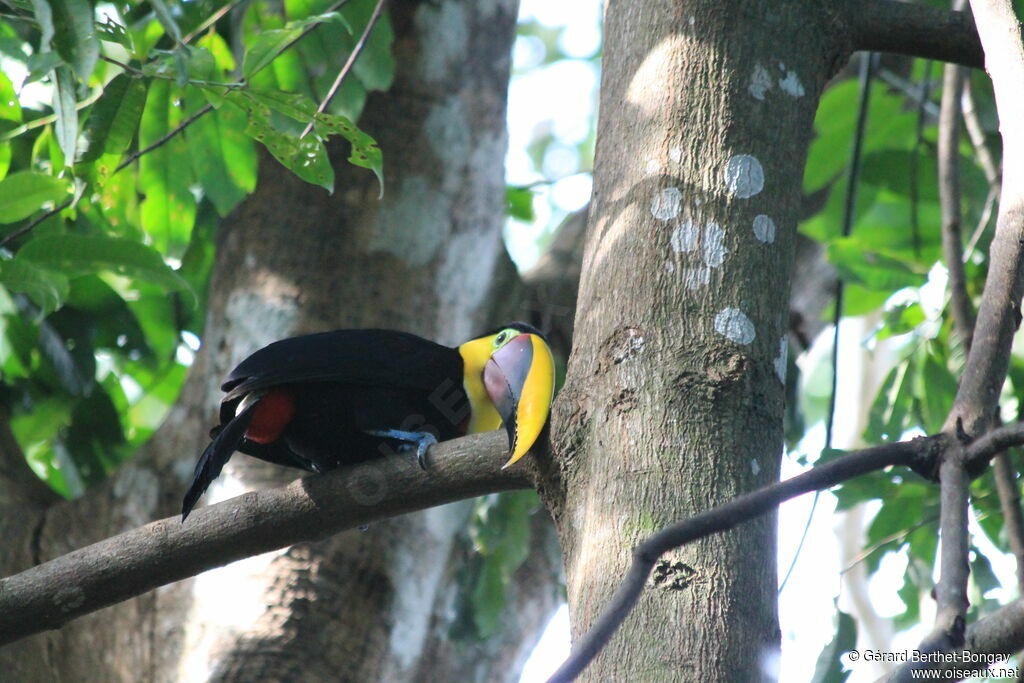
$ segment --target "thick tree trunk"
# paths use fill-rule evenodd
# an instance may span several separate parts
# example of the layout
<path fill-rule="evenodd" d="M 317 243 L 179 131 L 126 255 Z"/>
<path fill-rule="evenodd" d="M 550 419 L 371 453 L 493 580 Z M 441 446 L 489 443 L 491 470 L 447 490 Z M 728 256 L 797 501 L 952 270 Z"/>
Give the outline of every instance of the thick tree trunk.
<path fill-rule="evenodd" d="M 833 29 L 825 10 L 804 2 L 763 3 L 693 1 L 611 2 L 607 7 L 595 184 L 576 316 L 573 353 L 552 429 L 558 470 L 550 498 L 565 554 L 573 630 L 577 636 L 589 627 L 616 587 L 636 542 L 662 526 L 777 479 L 781 451 L 787 306 L 803 167 L 817 99 L 838 55 L 829 41 Z M 584 675 L 590 680 L 659 680 L 746 681 L 767 678 L 780 644 L 776 608 L 775 519 L 770 516 L 671 554 L 660 562 L 635 612 Z"/>
<path fill-rule="evenodd" d="M 373 175 L 343 163 L 348 149 L 336 149 L 338 173 L 335 196 L 302 182 L 264 158 L 257 191 L 221 227 L 203 345 L 180 401 L 144 455 L 121 470 L 110 483 L 81 500 L 63 504 L 13 530 L 5 523 L 5 546 L 19 550 L 0 560 L 4 574 L 175 511 L 217 408 L 220 378 L 242 357 L 274 339 L 325 328 L 375 326 L 406 329 L 445 343 L 457 343 L 510 315 L 517 305 L 519 282 L 500 240 L 504 204 L 505 104 L 517 3 L 497 2 L 392 3 L 398 73 L 392 90 L 370 99 L 361 123 L 380 142 L 386 159 L 387 195 L 379 202 Z M 424 511 L 316 544 L 306 544 L 246 560 L 81 619 L 58 632 L 36 637 L 0 651 L 0 661 L 15 680 L 135 681 L 222 680 L 428 680 L 436 667 L 466 680 L 510 680 L 557 601 L 556 572 L 550 560 L 554 534 L 549 524 L 535 524 L 536 549 L 513 583 L 528 581 L 529 590 L 513 590 L 507 630 L 498 636 L 501 652 L 473 642 L 454 647 L 449 632 L 455 616 L 453 578 L 468 552 L 463 537 L 471 507 L 461 504 Z M 237 456 L 206 497 L 210 501 L 296 477 L 298 473 Z"/>

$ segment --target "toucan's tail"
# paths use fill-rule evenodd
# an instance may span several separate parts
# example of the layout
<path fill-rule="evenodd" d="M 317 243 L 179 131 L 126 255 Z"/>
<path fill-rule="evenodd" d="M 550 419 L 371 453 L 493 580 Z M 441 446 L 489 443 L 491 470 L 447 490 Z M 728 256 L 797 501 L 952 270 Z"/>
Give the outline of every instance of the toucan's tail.
<path fill-rule="evenodd" d="M 195 467 L 192 481 L 184 497 L 182 505 L 182 523 L 187 518 L 193 507 L 213 480 L 219 475 L 223 467 L 237 449 L 252 421 L 256 408 L 259 404 L 258 400 L 251 403 L 224 426 L 203 452 Z"/>

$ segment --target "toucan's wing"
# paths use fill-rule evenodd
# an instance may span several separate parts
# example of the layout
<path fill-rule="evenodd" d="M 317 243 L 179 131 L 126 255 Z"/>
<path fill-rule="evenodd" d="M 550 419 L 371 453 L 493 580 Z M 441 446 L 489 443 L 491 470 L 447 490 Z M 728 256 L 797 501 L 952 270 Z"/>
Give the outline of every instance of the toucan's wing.
<path fill-rule="evenodd" d="M 227 394 L 223 400 L 228 402 L 250 392 L 274 386 L 297 382 L 329 381 L 401 388 L 417 388 L 431 393 L 447 378 L 461 382 L 463 362 L 458 351 L 411 334 L 390 330 L 367 329 L 363 330 L 343 330 L 300 336 L 275 342 L 257 351 L 239 364 L 229 375 L 221 387 Z"/>

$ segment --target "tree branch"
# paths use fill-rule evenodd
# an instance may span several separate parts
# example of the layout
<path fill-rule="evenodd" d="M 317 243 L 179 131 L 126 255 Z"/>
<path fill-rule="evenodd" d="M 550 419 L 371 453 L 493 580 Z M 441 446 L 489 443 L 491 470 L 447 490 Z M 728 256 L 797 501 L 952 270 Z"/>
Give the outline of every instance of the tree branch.
<path fill-rule="evenodd" d="M 654 564 L 665 552 L 718 532 L 725 531 L 776 508 L 784 501 L 812 491 L 824 490 L 855 477 L 893 465 L 903 465 L 928 478 L 934 478 L 940 459 L 952 451 L 946 435 L 939 434 L 852 452 L 790 479 L 753 491 L 711 510 L 677 522 L 649 537 L 634 549 L 632 562 L 614 595 L 592 627 L 575 645 L 569 657 L 547 683 L 565 683 L 574 679 L 599 653 L 634 607 Z M 957 463 L 960 472 L 971 472 L 983 467 L 997 453 L 1013 446 L 1024 444 L 1024 423 L 1016 423 L 993 430 L 961 450 Z"/>
<path fill-rule="evenodd" d="M 983 434 L 993 423 L 1000 393 L 1008 368 L 1012 340 L 1021 320 L 1020 304 L 1024 288 L 1024 129 L 1018 125 L 1024 118 L 1024 92 L 1019 87 L 1024 80 L 1024 48 L 1021 44 L 1021 29 L 1008 0 L 973 0 L 971 5 L 985 49 L 986 68 L 992 79 L 1003 138 L 1004 177 L 996 229 L 991 248 L 988 272 L 980 306 L 972 347 L 955 401 L 944 429 L 951 432 L 959 419 L 969 435 Z"/>
<path fill-rule="evenodd" d="M 1024 629 L 1020 628 L 1024 621 L 1024 601 L 1018 599 L 968 627 L 963 651 L 968 651 L 975 655 L 1009 655 L 1024 649 Z M 957 661 L 935 661 L 916 666 L 912 663 L 906 663 L 879 679 L 879 683 L 888 683 L 914 680 L 910 671 L 945 671 L 965 668 L 965 662 Z M 971 668 L 981 668 L 975 662 Z M 949 680 L 940 677 L 930 680 Z"/>
<path fill-rule="evenodd" d="M 653 567 L 660 556 L 670 550 L 715 533 L 727 530 L 776 508 L 782 502 L 805 493 L 829 488 L 848 479 L 893 465 L 906 465 L 922 473 L 934 469 L 931 464 L 941 451 L 944 435 L 890 444 L 852 453 L 815 467 L 806 473 L 743 495 L 718 507 L 671 525 L 649 537 L 634 549 L 632 563 L 611 600 L 588 632 L 577 642 L 565 663 L 557 670 L 548 683 L 563 683 L 573 680 L 602 649 L 634 607 Z"/>
<path fill-rule="evenodd" d="M 968 490 L 969 482 L 960 448 L 950 447 L 944 452 L 939 472 L 941 489 L 940 498 L 940 578 L 935 587 L 937 610 L 934 629 L 922 642 L 920 649 L 924 652 L 944 652 L 960 648 L 964 643 L 966 620 L 966 611 L 968 606 L 967 587 L 969 573 L 968 552 Z"/>
<path fill-rule="evenodd" d="M 395 456 L 297 480 L 286 486 L 255 492 L 195 511 L 184 525 L 176 517 L 164 519 L 82 548 L 0 581 L 0 645 L 49 629 L 56 629 L 73 619 L 156 588 L 242 558 L 305 541 L 313 541 L 384 518 L 497 491 L 530 487 L 530 467 L 501 468 L 507 453 L 507 437 L 500 431 L 437 444 L 429 453 L 430 468 L 424 473 L 411 457 Z"/>
<path fill-rule="evenodd" d="M 984 62 L 981 43 L 969 14 L 942 10 L 924 5 L 888 0 L 874 0 L 867 2 L 856 2 L 849 5 L 851 34 L 854 50 L 885 52 L 932 59 L 980 68 Z"/>
<path fill-rule="evenodd" d="M 1004 528 L 1006 532 L 1010 549 L 1015 558 L 1018 587 L 1018 595 L 1024 595 L 1024 513 L 1022 513 L 1020 491 L 1017 481 L 1017 474 L 1011 462 L 1009 452 L 1003 452 L 997 454 L 993 464 L 993 472 L 1004 520 Z"/>
<path fill-rule="evenodd" d="M 951 308 L 956 331 L 966 354 L 970 351 L 974 326 L 974 315 L 967 289 L 963 255 L 963 247 L 961 225 L 961 200 L 959 170 L 959 151 L 962 89 L 965 68 L 948 63 L 944 68 L 943 88 L 938 131 L 938 167 L 939 193 L 942 218 L 942 245 L 948 273 Z"/>

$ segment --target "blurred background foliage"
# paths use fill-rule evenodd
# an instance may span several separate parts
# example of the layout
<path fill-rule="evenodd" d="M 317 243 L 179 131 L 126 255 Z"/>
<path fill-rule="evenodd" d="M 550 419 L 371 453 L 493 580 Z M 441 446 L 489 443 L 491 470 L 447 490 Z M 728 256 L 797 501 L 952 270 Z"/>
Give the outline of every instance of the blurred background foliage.
<path fill-rule="evenodd" d="M 10 0 L 0 15 L 0 286 L 2 406 L 32 468 L 59 493 L 70 498 L 104 477 L 153 433 L 175 400 L 200 342 L 216 222 L 256 187 L 257 143 L 304 180 L 333 190 L 333 175 L 322 140 L 338 133 L 352 142 L 352 162 L 375 171 L 383 182 L 380 149 L 354 125 L 369 91 L 388 88 L 393 76 L 392 33 L 386 14 L 378 21 L 349 77 L 322 115 L 315 113 L 344 62 L 370 19 L 376 0 L 288 0 L 282 3 L 229 1 L 91 3 L 87 0 Z M 314 121 L 314 133 L 301 138 L 302 128 Z"/>

